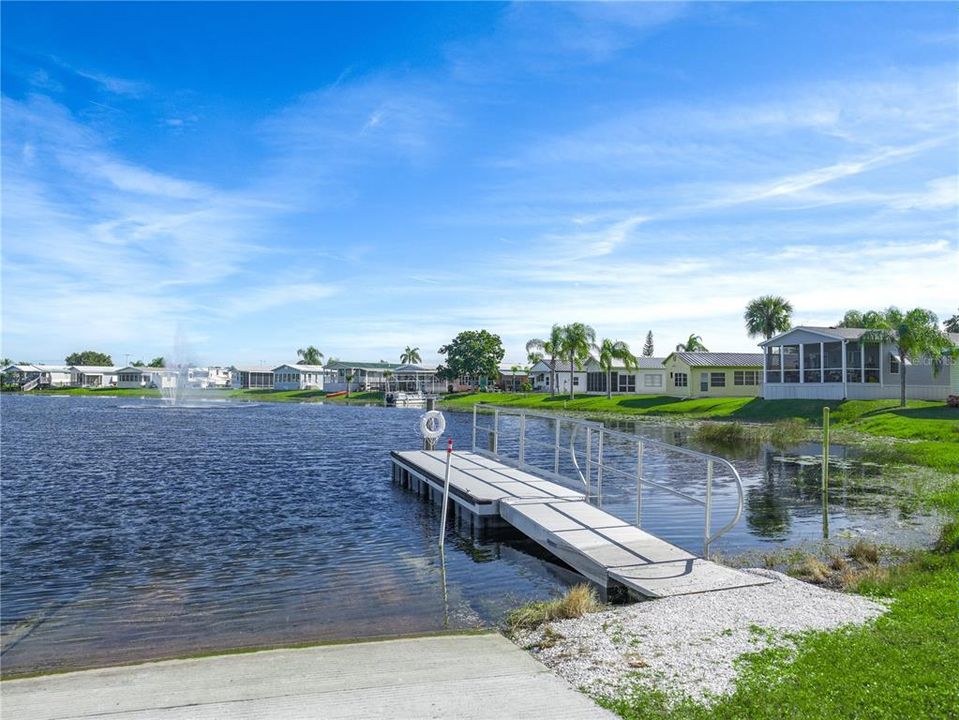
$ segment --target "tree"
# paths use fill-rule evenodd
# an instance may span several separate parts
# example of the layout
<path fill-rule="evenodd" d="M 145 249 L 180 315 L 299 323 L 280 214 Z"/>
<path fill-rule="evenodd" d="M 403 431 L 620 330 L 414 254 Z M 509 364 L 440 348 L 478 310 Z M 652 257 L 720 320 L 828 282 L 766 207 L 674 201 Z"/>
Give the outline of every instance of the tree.
<path fill-rule="evenodd" d="M 407 346 L 400 357 L 400 362 L 403 364 L 417 364 L 421 362 L 421 356 L 418 347 L 413 347 Z"/>
<path fill-rule="evenodd" d="M 703 345 L 701 336 L 692 333 L 686 341 L 677 345 L 675 350 L 678 352 L 694 352 L 698 351 L 703 352 L 708 352 L 708 349 Z"/>
<path fill-rule="evenodd" d="M 349 397 L 351 388 L 351 383 L 354 377 L 352 372 L 345 374 L 345 378 L 347 382 L 347 388 L 346 397 Z"/>
<path fill-rule="evenodd" d="M 550 337 L 546 340 L 535 338 L 528 341 L 526 345 L 526 350 L 530 359 L 533 364 L 539 360 L 532 360 L 534 354 L 539 356 L 540 361 L 544 356 L 549 356 L 550 360 L 550 394 L 555 396 L 556 380 L 556 373 L 555 366 L 557 358 L 560 354 L 563 338 L 563 327 L 555 323 L 551 328 Z"/>
<path fill-rule="evenodd" d="M 0 366 L 5 367 L 9 366 L 15 363 L 9 358 L 3 357 L 5 358 L 0 359 Z"/>
<path fill-rule="evenodd" d="M 76 352 L 66 357 L 64 362 L 68 365 L 85 366 L 113 366 L 112 358 L 107 354 L 90 350 Z"/>
<path fill-rule="evenodd" d="M 163 356 L 159 356 L 152 359 L 148 365 L 148 367 L 155 368 L 161 368 L 165 367 L 165 360 Z"/>
<path fill-rule="evenodd" d="M 527 360 L 530 365 L 534 365 L 544 359 L 544 355 L 540 352 L 536 351 L 529 351 L 527 354 Z"/>
<path fill-rule="evenodd" d="M 926 357 L 932 363 L 935 374 L 941 369 L 944 358 L 956 356 L 957 350 L 948 337 L 939 330 L 937 317 L 932 311 L 917 307 L 905 313 L 894 307 L 890 307 L 883 311 L 874 313 L 868 318 L 871 324 L 861 338 L 859 343 L 872 342 L 888 343 L 897 345 L 900 371 L 900 407 L 906 406 L 906 387 L 907 361 L 917 363 Z"/>
<path fill-rule="evenodd" d="M 315 347 L 311 345 L 306 348 L 297 350 L 297 356 L 302 359 L 299 359 L 296 364 L 317 366 L 322 365 L 324 354 Z"/>
<path fill-rule="evenodd" d="M 752 300 L 747 304 L 744 314 L 744 318 L 748 335 L 752 337 L 762 336 L 767 340 L 777 333 L 789 330 L 791 326 L 791 316 L 793 309 L 790 303 L 780 296 L 766 295 Z"/>
<path fill-rule="evenodd" d="M 392 370 L 388 369 L 384 371 L 385 391 L 388 393 L 390 390 L 390 379 L 394 374 Z"/>
<path fill-rule="evenodd" d="M 460 377 L 470 377 L 487 379 L 498 376 L 498 367 L 505 353 L 500 337 L 485 330 L 475 331 L 462 331 L 451 342 L 439 348 L 438 353 L 446 356 L 446 363 L 438 368 L 438 372 L 447 379 L 454 379 Z"/>
<path fill-rule="evenodd" d="M 144 361 L 139 359 L 131 363 L 131 367 L 144 367 L 145 365 Z"/>
<path fill-rule="evenodd" d="M 595 347 L 596 334 L 593 328 L 583 323 L 576 322 L 563 327 L 562 342 L 560 348 L 560 355 L 569 362 L 570 384 L 569 382 L 570 399 L 574 399 L 574 366 L 581 370 L 584 362 L 589 358 L 591 352 Z"/>
<path fill-rule="evenodd" d="M 959 333 L 959 314 L 955 314 L 943 322 L 943 327 L 945 332 L 954 333 Z"/>
<path fill-rule="evenodd" d="M 651 330 L 647 333 L 642 353 L 644 357 L 652 357 L 654 353 L 653 334 Z"/>
<path fill-rule="evenodd" d="M 639 362 L 631 352 L 628 344 L 623 341 L 617 340 L 603 339 L 598 347 L 598 360 L 601 368 L 606 374 L 606 380 L 607 398 L 610 399 L 612 390 L 611 383 L 611 373 L 614 360 L 621 360 L 627 372 L 631 372 Z"/>
<path fill-rule="evenodd" d="M 838 323 L 837 327 L 850 328 L 870 328 L 882 322 L 882 313 L 877 311 L 869 311 L 863 312 L 856 310 L 848 310 L 844 315 L 843 319 Z"/>

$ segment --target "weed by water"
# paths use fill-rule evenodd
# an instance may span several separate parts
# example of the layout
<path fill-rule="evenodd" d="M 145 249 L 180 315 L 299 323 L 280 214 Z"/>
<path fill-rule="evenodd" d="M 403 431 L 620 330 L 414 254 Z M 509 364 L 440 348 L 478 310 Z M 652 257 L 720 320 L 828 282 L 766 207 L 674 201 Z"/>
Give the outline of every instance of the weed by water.
<path fill-rule="evenodd" d="M 506 625 L 509 632 L 536 627 L 546 622 L 563 619 L 575 618 L 602 609 L 602 605 L 599 601 L 595 590 L 591 585 L 584 583 L 572 587 L 563 597 L 547 601 L 533 601 L 509 612 L 506 618 Z"/>

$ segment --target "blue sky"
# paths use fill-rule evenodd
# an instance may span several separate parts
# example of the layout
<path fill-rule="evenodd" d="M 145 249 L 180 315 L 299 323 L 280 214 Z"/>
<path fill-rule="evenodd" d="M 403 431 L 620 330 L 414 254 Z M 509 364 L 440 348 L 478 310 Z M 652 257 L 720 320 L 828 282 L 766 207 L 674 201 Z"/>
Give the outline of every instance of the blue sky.
<path fill-rule="evenodd" d="M 117 362 L 169 353 L 179 331 L 196 363 L 288 363 L 308 343 L 344 360 L 396 360 L 406 344 L 420 347 L 426 362 L 459 330 L 485 328 L 503 337 L 507 361 L 523 361 L 525 340 L 547 334 L 552 323 L 587 322 L 602 336 L 626 340 L 638 352 L 649 329 L 661 356 L 695 331 L 711 350 L 754 350 L 741 315 L 750 298 L 773 292 L 793 302 L 795 323 L 834 324 L 847 308 L 928 307 L 944 317 L 957 312 L 958 14 L 946 3 L 583 4 L 2 3 L 2 354 L 15 360 L 58 362 L 69 352 L 89 348 L 109 352 Z"/>

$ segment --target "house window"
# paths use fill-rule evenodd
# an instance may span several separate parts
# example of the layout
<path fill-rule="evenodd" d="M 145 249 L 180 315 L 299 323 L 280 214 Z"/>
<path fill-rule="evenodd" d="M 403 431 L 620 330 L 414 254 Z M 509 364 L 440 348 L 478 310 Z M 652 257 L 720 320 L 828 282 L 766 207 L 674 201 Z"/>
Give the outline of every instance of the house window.
<path fill-rule="evenodd" d="M 712 387 L 725 387 L 726 383 L 726 372 L 710 372 L 710 383 Z"/>
<path fill-rule="evenodd" d="M 605 392 L 606 388 L 606 374 L 603 372 L 587 372 L 587 392 Z"/>
<path fill-rule="evenodd" d="M 618 392 L 625 393 L 629 392 L 633 394 L 636 390 L 636 375 L 617 374 L 618 382 Z"/>
<path fill-rule="evenodd" d="M 783 345 L 782 350 L 783 382 L 788 383 L 799 383 L 800 379 L 799 366 L 799 345 Z"/>
<path fill-rule="evenodd" d="M 847 382 L 862 383 L 862 371 L 861 367 L 862 359 L 862 347 L 857 343 L 848 343 L 846 351 Z"/>
<path fill-rule="evenodd" d="M 869 383 L 880 383 L 880 347 L 878 343 L 866 343 L 863 348 L 865 369 L 864 374 L 864 382 Z"/>
<path fill-rule="evenodd" d="M 781 383 L 781 377 L 780 371 L 782 366 L 781 348 L 777 346 L 772 346 L 767 348 L 766 355 L 766 383 Z"/>
<path fill-rule="evenodd" d="M 573 385 L 575 386 L 579 386 L 580 384 L 580 377 L 576 376 L 574 376 L 573 381 Z"/>
<path fill-rule="evenodd" d="M 890 353 L 889 358 L 889 374 L 899 374 L 900 370 L 900 362 L 898 358 Z"/>
<path fill-rule="evenodd" d="M 823 376 L 824 382 L 842 382 L 842 342 L 831 342 L 824 344 Z"/>
<path fill-rule="evenodd" d="M 734 372 L 734 385 L 739 386 L 755 386 L 760 384 L 761 378 L 761 371 L 744 371 L 738 370 Z"/>
<path fill-rule="evenodd" d="M 644 375 L 644 379 L 643 383 L 644 387 L 663 387 L 663 376 L 660 374 L 648 374 Z"/>
<path fill-rule="evenodd" d="M 686 373 L 682 373 L 676 372 L 673 378 L 674 387 L 688 387 L 688 376 Z"/>
<path fill-rule="evenodd" d="M 807 383 L 820 383 L 822 375 L 821 368 L 821 356 L 819 344 L 805 344 L 803 347 L 803 362 L 804 368 L 803 381 Z"/>

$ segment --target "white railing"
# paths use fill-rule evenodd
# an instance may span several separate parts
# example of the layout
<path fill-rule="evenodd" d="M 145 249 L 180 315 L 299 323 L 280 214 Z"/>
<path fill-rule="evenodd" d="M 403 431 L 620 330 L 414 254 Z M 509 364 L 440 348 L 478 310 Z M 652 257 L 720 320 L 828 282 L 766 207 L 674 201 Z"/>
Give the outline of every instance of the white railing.
<path fill-rule="evenodd" d="M 643 504 L 643 488 L 647 487 L 666 492 L 704 508 L 703 554 L 708 558 L 710 545 L 735 526 L 742 514 L 744 498 L 742 481 L 735 467 L 724 458 L 623 432 L 608 429 L 601 423 L 558 415 L 551 415 L 524 410 L 479 404 L 473 410 L 472 447 L 473 451 L 540 476 L 566 483 L 572 480 L 582 483 L 586 500 L 602 505 L 604 473 L 636 481 L 636 526 L 641 527 Z M 644 472 L 645 455 L 649 449 L 690 457 L 702 461 L 705 466 L 704 497 L 698 497 L 646 476 Z M 717 465 L 723 466 L 734 482 L 737 496 L 735 516 L 717 531 L 712 531 L 713 489 Z M 531 417 L 542 421 L 540 437 L 530 437 L 528 421 Z M 506 428 L 501 420 L 502 416 L 517 417 L 517 423 Z M 616 465 L 608 453 L 614 448 L 621 452 Z M 477 443 L 478 432 L 485 434 L 486 448 Z M 531 447 L 549 451 L 531 455 L 527 450 Z M 490 425 L 480 424 L 480 417 L 490 417 Z M 542 439 L 544 428 L 547 439 Z"/>

